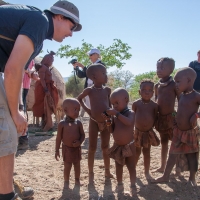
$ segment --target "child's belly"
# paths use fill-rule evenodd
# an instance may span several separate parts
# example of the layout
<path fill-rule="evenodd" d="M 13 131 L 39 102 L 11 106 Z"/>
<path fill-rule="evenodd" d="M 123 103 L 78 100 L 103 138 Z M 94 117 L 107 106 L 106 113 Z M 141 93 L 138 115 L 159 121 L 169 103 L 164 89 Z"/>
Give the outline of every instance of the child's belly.
<path fill-rule="evenodd" d="M 122 130 L 114 131 L 113 136 L 115 143 L 119 145 L 124 145 L 128 144 L 133 141 L 133 129 L 132 132 L 129 128 L 129 130 Z"/>

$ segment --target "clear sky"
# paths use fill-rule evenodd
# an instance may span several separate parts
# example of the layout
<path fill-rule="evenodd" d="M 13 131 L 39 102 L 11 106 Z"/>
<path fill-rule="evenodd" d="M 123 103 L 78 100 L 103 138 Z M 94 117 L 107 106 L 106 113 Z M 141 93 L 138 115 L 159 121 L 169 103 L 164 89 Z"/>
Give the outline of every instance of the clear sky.
<path fill-rule="evenodd" d="M 200 18 L 199 12 L 200 4 L 200 0 L 122 0 L 102 0 L 98 1 L 90 0 L 70 0 L 79 8 L 80 16 L 80 20 L 83 27 L 82 31 L 73 33 L 73 37 L 67 38 L 62 42 L 62 46 L 68 44 L 73 47 L 77 47 L 81 45 L 83 39 L 87 42 L 93 44 L 94 47 L 100 44 L 107 46 L 111 45 L 115 38 L 120 39 L 131 47 L 130 53 L 132 54 L 132 58 L 128 60 L 122 70 L 130 70 L 133 74 L 137 74 L 155 70 L 156 62 L 159 58 L 165 56 L 174 58 L 176 62 L 176 68 L 188 66 L 189 62 L 196 59 L 196 53 L 200 48 L 200 28 L 199 24 Z M 6 0 L 11 3 L 32 5 L 43 10 L 50 7 L 57 1 L 50 0 L 36 0 L 32 1 L 26 0 Z M 61 73 L 63 77 L 71 76 L 72 66 L 68 64 L 69 59 L 56 57 L 55 60 L 54 65 Z M 57 51 L 61 44 L 54 41 L 45 40 L 44 45 L 44 54 L 49 50 Z M 111 68 L 109 71 L 115 70 L 115 68 Z"/>

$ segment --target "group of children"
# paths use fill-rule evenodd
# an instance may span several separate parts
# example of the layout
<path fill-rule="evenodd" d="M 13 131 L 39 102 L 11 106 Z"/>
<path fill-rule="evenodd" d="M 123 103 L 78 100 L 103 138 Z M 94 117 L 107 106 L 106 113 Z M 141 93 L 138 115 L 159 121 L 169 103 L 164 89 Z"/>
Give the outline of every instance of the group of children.
<path fill-rule="evenodd" d="M 129 95 L 125 89 L 119 88 L 111 92 L 110 88 L 106 86 L 107 80 L 106 68 L 100 64 L 92 64 L 87 70 L 87 76 L 94 82 L 93 86 L 87 88 L 79 95 L 77 99 L 72 98 L 64 100 L 63 106 L 66 116 L 65 120 L 61 121 L 58 126 L 58 131 L 56 141 L 56 148 L 55 157 L 57 161 L 60 156 L 59 152 L 61 141 L 62 143 L 62 152 L 64 163 L 64 175 L 65 187 L 69 188 L 69 181 L 70 171 L 73 163 L 75 172 L 75 183 L 79 184 L 80 173 L 81 145 L 84 140 L 85 136 L 82 124 L 78 119 L 80 104 L 90 116 L 89 129 L 88 170 L 89 168 L 89 184 L 94 183 L 94 174 L 93 170 L 94 164 L 94 158 L 97 146 L 98 131 L 100 133 L 102 150 L 105 169 L 105 177 L 110 178 L 114 178 L 110 171 L 110 158 L 115 159 L 116 172 L 116 176 L 118 184 L 118 191 L 123 191 L 123 166 L 126 165 L 130 175 L 131 188 L 132 194 L 136 194 L 136 166 L 142 151 L 144 158 L 144 166 L 145 176 L 148 181 L 155 183 L 164 182 L 168 182 L 170 173 L 176 163 L 177 173 L 186 170 L 190 170 L 190 176 L 189 181 L 192 185 L 196 185 L 195 175 L 198 169 L 198 159 L 199 145 L 197 137 L 198 132 L 197 125 L 197 120 L 200 116 L 198 110 L 200 103 L 200 94 L 193 89 L 193 84 L 196 78 L 196 74 L 194 70 L 187 67 L 179 70 L 175 75 L 174 79 L 170 76 L 174 70 L 175 64 L 173 59 L 165 57 L 158 60 L 157 65 L 157 74 L 160 79 L 156 85 L 150 80 L 143 80 L 140 85 L 139 92 L 141 98 L 133 102 L 132 109 L 128 109 Z M 158 146 L 161 142 L 161 167 L 156 170 L 159 172 L 164 172 L 163 176 L 157 179 L 153 179 L 149 171 L 150 165 L 150 152 L 151 146 Z M 91 108 L 87 107 L 82 99 L 87 96 L 89 96 Z M 112 133 L 114 141 L 113 146 L 109 149 L 110 135 Z M 169 140 L 172 140 L 168 160 L 167 159 Z M 160 141 L 154 131 L 154 127 L 160 133 Z M 179 159 L 185 160 L 187 164 L 182 167 Z M 175 109 L 175 103 L 176 97 L 178 100 L 178 108 L 176 113 Z M 155 91 L 155 103 L 152 99 Z"/>

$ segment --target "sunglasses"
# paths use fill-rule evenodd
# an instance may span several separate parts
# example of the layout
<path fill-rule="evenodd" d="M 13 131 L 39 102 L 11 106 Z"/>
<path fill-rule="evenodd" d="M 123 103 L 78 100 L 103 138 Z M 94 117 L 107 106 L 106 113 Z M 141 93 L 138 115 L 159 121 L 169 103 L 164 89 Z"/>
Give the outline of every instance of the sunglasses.
<path fill-rule="evenodd" d="M 96 53 L 91 54 L 89 55 L 90 57 Z"/>
<path fill-rule="evenodd" d="M 74 24 L 74 25 L 71 29 L 72 32 L 75 31 L 76 27 L 77 29 L 77 24 L 70 18 L 63 16 L 63 18 L 68 20 Z"/>

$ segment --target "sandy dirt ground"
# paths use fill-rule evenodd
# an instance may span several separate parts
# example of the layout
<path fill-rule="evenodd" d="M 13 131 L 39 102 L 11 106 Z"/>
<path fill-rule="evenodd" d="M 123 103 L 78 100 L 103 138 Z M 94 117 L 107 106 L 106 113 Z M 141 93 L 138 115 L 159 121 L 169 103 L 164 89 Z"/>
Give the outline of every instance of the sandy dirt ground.
<path fill-rule="evenodd" d="M 117 183 L 116 179 L 105 179 L 104 174 L 104 169 L 101 149 L 100 146 L 100 138 L 98 141 L 98 146 L 96 154 L 94 170 L 95 174 L 95 182 L 94 186 L 88 186 L 88 179 L 87 157 L 88 147 L 88 134 L 87 130 L 88 124 L 88 119 L 84 117 L 84 128 L 86 132 L 86 138 L 82 145 L 81 177 L 80 178 L 82 187 L 74 187 L 74 172 L 72 167 L 71 173 L 70 186 L 70 190 L 64 190 L 63 187 L 64 180 L 63 179 L 63 170 L 64 166 L 61 158 L 59 162 L 55 160 L 54 156 L 56 136 L 35 136 L 29 137 L 30 145 L 30 149 L 26 151 L 22 150 L 18 151 L 16 155 L 15 171 L 14 176 L 15 179 L 20 181 L 23 185 L 32 187 L 35 191 L 34 200 L 87 200 L 85 199 L 97 200 L 129 199 L 154 200 L 166 199 L 167 200 L 200 200 L 200 172 L 197 176 L 198 187 L 191 187 L 187 182 L 189 173 L 185 172 L 181 178 L 173 176 L 174 170 L 170 177 L 170 182 L 167 184 L 148 184 L 144 175 L 143 156 L 141 156 L 136 169 L 137 171 L 137 178 L 136 185 L 138 189 L 137 197 L 131 197 L 129 186 L 130 185 L 128 172 L 125 166 L 123 175 L 124 185 L 124 195 L 119 197 L 116 188 Z M 151 152 L 151 166 L 150 170 L 153 177 L 157 177 L 161 175 L 160 173 L 154 172 L 160 165 L 160 146 L 158 147 L 152 147 Z M 112 159 L 110 167 L 111 173 L 115 174 L 115 165 Z M 114 142 L 111 136 L 111 144 Z"/>

